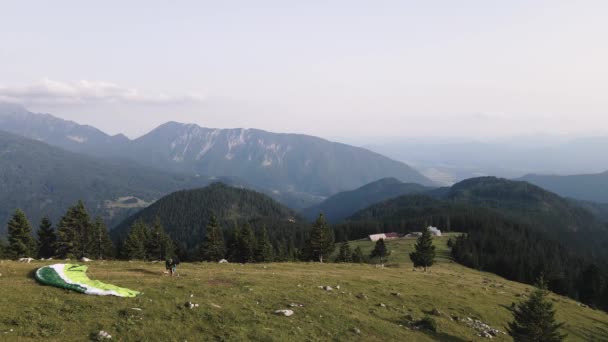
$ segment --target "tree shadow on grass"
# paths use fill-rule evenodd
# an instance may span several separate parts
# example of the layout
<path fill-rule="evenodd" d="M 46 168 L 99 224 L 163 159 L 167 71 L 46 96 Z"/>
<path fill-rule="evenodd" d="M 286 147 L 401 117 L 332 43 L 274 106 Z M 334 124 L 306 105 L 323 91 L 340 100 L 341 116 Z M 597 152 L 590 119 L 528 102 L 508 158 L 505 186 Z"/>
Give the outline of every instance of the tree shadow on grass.
<path fill-rule="evenodd" d="M 133 268 L 126 271 L 131 272 L 135 272 L 147 274 L 149 275 L 162 276 L 164 275 L 163 271 L 152 271 L 147 269 L 139 268 Z"/>

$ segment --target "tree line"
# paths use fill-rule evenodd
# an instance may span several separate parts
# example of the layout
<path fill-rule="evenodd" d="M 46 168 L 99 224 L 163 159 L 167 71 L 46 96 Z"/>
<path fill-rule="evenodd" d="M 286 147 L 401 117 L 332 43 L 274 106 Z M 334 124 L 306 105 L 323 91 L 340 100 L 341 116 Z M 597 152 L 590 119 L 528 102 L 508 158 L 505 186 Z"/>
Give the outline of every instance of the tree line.
<path fill-rule="evenodd" d="M 39 225 L 35 239 L 32 233 L 32 227 L 24 212 L 20 209 L 16 209 L 7 225 L 8 241 L 4 243 L 0 251 L 3 257 L 16 258 L 50 258 L 54 257 L 65 258 L 84 258 L 106 259 L 115 257 L 115 249 L 103 220 L 99 216 L 92 220 L 86 210 L 83 202 L 79 201 L 76 205 L 70 207 L 58 223 L 56 229 L 52 226 L 51 221 L 46 217 L 42 219 Z"/>

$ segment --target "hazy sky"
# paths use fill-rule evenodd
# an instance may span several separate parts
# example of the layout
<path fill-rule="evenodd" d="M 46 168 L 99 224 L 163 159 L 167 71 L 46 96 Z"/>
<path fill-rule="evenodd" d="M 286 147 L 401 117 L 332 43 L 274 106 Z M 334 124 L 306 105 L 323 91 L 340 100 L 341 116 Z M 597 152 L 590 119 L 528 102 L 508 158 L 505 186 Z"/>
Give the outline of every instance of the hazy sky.
<path fill-rule="evenodd" d="M 122 132 L 133 138 L 168 120 L 192 122 L 211 127 L 252 127 L 281 132 L 299 132 L 330 137 L 439 135 L 464 136 L 512 135 L 539 132 L 547 134 L 608 134 L 608 1 L 509 0 L 505 1 L 404 1 L 252 1 L 46 1 L 1 1 L 0 6 L 0 100 L 24 103 L 28 108 L 96 126 L 110 133 Z"/>

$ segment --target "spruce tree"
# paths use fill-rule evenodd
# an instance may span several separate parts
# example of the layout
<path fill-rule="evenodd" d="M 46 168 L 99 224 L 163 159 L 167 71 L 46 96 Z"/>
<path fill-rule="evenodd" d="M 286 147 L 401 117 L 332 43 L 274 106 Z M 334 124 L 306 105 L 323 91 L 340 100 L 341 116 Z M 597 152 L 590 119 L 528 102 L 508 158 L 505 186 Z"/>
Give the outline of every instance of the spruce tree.
<path fill-rule="evenodd" d="M 380 239 L 376 242 L 375 246 L 370 255 L 370 258 L 379 258 L 381 264 L 383 264 L 385 260 L 385 259 L 388 255 L 388 253 L 384 239 Z"/>
<path fill-rule="evenodd" d="M 108 233 L 107 228 L 103 221 L 100 217 L 97 217 L 95 221 L 91 226 L 88 236 L 87 254 L 93 258 L 100 259 L 108 259 L 114 257 L 114 247 Z"/>
<path fill-rule="evenodd" d="M 366 259 L 364 254 L 360 246 L 357 246 L 354 251 L 352 255 L 352 261 L 355 263 L 364 263 Z"/>
<path fill-rule="evenodd" d="M 144 260 L 146 257 L 145 243 L 147 239 L 147 228 L 143 221 L 139 218 L 131 227 L 131 229 L 122 247 L 122 253 L 125 258 L 129 260 Z"/>
<path fill-rule="evenodd" d="M 0 259 L 6 258 L 7 254 L 6 249 L 7 251 L 7 246 L 5 241 L 2 239 L 0 239 Z"/>
<path fill-rule="evenodd" d="M 333 232 L 326 221 L 323 214 L 320 214 L 312 228 L 308 242 L 308 249 L 311 257 L 320 261 L 321 263 L 331 255 L 335 248 Z"/>
<path fill-rule="evenodd" d="M 258 234 L 257 241 L 254 256 L 256 262 L 269 262 L 273 261 L 274 256 L 273 255 L 273 248 L 272 244 L 269 239 L 266 227 L 264 225 Z"/>
<path fill-rule="evenodd" d="M 165 232 L 159 217 L 156 217 L 154 223 L 149 232 L 147 236 L 146 247 L 146 254 L 148 259 L 155 260 L 164 260 L 169 257 L 173 256 L 175 248 L 173 242 L 166 232 Z"/>
<path fill-rule="evenodd" d="M 38 258 L 50 258 L 56 255 L 56 245 L 57 237 L 55 231 L 52 227 L 50 220 L 45 216 L 41 221 L 38 231 Z"/>
<path fill-rule="evenodd" d="M 62 218 L 59 223 L 57 231 L 57 254 L 64 258 L 79 258 L 85 256 L 88 239 L 88 235 L 91 224 L 90 219 L 83 202 L 79 200 L 76 205 L 68 209 L 66 213 Z"/>
<path fill-rule="evenodd" d="M 230 234 L 229 241 L 227 256 L 229 260 L 235 262 L 239 262 L 240 260 L 239 245 L 240 247 L 240 239 L 241 229 L 237 226 L 235 226 L 232 230 Z"/>
<path fill-rule="evenodd" d="M 338 256 L 336 258 L 335 262 L 342 263 L 350 263 L 353 261 L 353 257 L 351 249 L 348 241 L 345 241 L 341 243 Z"/>
<path fill-rule="evenodd" d="M 418 239 L 415 245 L 415 252 L 410 253 L 410 258 L 414 265 L 414 268 L 423 267 L 426 273 L 427 267 L 433 266 L 435 255 L 435 247 L 432 241 L 433 240 L 429 229 L 427 227 Z"/>
<path fill-rule="evenodd" d="M 248 224 L 245 224 L 241 230 L 239 236 L 239 240 L 237 250 L 237 261 L 243 263 L 255 262 L 255 252 L 257 244 L 256 238 L 254 232 Z"/>
<path fill-rule="evenodd" d="M 29 222 L 26 217 L 24 212 L 19 209 L 16 209 L 11 219 L 8 223 L 7 229 L 8 233 L 8 249 L 7 254 L 11 257 L 15 258 L 30 257 L 36 256 L 36 243 L 31 234 L 31 227 Z"/>
<path fill-rule="evenodd" d="M 555 319 L 555 310 L 551 301 L 547 299 L 548 294 L 547 285 L 542 276 L 537 281 L 536 288 L 527 300 L 519 303 L 512 310 L 515 321 L 508 323 L 508 333 L 516 342 L 556 342 L 563 341 L 567 335 L 560 334 L 559 330 L 563 327 L 564 323 L 557 323 Z"/>
<path fill-rule="evenodd" d="M 225 246 L 222 231 L 217 220 L 213 214 L 206 228 L 205 236 L 202 244 L 200 252 L 203 260 L 208 261 L 214 261 L 216 262 L 224 258 L 225 254 Z"/>

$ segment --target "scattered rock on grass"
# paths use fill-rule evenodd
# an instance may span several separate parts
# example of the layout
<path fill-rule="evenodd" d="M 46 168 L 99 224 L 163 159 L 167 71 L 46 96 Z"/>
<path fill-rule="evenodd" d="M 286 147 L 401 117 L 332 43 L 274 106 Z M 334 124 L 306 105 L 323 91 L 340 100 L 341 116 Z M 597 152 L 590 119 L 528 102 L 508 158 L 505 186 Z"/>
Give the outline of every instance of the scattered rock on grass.
<path fill-rule="evenodd" d="M 320 286 L 318 287 L 327 291 L 333 291 L 333 288 L 330 286 L 324 285 L 326 286 Z"/>
<path fill-rule="evenodd" d="M 294 303 L 290 303 L 289 306 L 292 307 L 304 307 L 304 305 L 302 304 Z"/>
<path fill-rule="evenodd" d="M 385 308 L 386 308 L 386 304 L 382 303 L 380 303 L 379 306 Z"/>
<path fill-rule="evenodd" d="M 359 329 L 355 327 L 355 328 L 352 329 L 355 334 L 361 334 L 361 333 L 360 329 Z"/>
<path fill-rule="evenodd" d="M 292 310 L 277 310 L 273 312 L 278 315 L 282 315 L 288 317 L 294 314 L 294 311 Z"/>
<path fill-rule="evenodd" d="M 366 299 L 368 298 L 364 293 L 360 293 L 355 296 L 359 299 Z"/>
<path fill-rule="evenodd" d="M 102 330 L 97 334 L 97 338 L 100 340 L 106 339 L 110 339 L 113 337 L 110 334 L 105 331 Z"/>
<path fill-rule="evenodd" d="M 185 305 L 187 308 L 192 309 L 196 307 L 199 307 L 199 304 L 196 304 L 189 301 L 190 302 L 186 302 Z"/>
<path fill-rule="evenodd" d="M 225 259 L 221 259 L 218 263 L 222 264 L 225 263 L 230 263 Z"/>
<path fill-rule="evenodd" d="M 401 293 L 397 292 L 392 292 L 391 295 L 399 297 L 401 296 Z"/>

